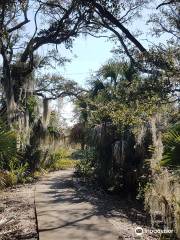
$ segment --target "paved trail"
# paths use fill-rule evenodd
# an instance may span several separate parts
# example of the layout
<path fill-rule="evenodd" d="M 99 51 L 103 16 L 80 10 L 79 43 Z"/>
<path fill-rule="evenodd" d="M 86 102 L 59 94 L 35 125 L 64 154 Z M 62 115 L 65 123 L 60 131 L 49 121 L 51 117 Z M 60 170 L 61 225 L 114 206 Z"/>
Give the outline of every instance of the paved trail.
<path fill-rule="evenodd" d="M 38 183 L 36 189 L 36 202 L 38 221 L 40 240 L 118 240 L 118 234 L 113 226 L 96 208 L 93 204 L 85 200 L 78 192 L 73 186 L 72 177 L 73 172 L 68 170 L 69 171 L 62 171 L 51 174 L 43 180 Z"/>

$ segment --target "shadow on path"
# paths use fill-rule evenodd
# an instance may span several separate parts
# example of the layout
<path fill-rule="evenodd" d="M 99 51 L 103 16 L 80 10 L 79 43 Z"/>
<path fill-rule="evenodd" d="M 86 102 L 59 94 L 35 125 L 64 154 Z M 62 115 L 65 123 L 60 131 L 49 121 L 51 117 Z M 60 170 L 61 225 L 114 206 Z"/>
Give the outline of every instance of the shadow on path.
<path fill-rule="evenodd" d="M 107 220 L 104 216 L 104 209 L 92 201 L 87 200 L 82 191 L 75 188 L 72 179 L 73 171 L 61 171 L 59 172 L 53 173 L 39 183 L 36 188 L 36 202 L 40 240 L 56 240 L 60 239 L 67 240 L 94 240 L 92 239 L 101 240 L 110 240 L 118 239 L 118 234 L 113 227 Z"/>

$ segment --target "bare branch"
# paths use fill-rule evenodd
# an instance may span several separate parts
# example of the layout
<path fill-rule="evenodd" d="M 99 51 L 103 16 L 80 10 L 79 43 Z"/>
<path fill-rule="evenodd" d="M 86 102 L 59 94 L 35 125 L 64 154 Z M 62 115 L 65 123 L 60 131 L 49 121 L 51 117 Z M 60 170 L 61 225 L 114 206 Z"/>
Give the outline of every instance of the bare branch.
<path fill-rule="evenodd" d="M 163 6 L 168 5 L 174 3 L 176 3 L 176 0 L 172 0 L 168 2 L 164 2 L 160 4 L 155 8 L 158 9 Z"/>
<path fill-rule="evenodd" d="M 119 28 L 126 36 L 140 51 L 144 53 L 147 53 L 147 51 L 142 45 L 130 32 L 130 31 L 121 24 L 116 17 L 115 17 L 105 8 L 100 4 L 98 3 L 94 0 L 88 0 L 89 3 L 93 4 L 93 6 L 97 8 L 101 17 L 103 17 L 107 19 L 113 24 Z"/>
<path fill-rule="evenodd" d="M 8 32 L 9 33 L 10 33 L 21 28 L 23 26 L 30 22 L 30 20 L 28 20 L 27 13 L 27 9 L 28 3 L 27 5 L 23 11 L 24 16 L 24 20 L 20 23 L 13 27 L 7 30 Z"/>
<path fill-rule="evenodd" d="M 122 23 L 122 21 L 125 22 L 130 18 L 128 16 L 128 19 L 125 19 L 129 14 L 130 13 L 135 10 L 141 6 L 141 4 L 136 4 L 135 6 L 131 6 L 131 3 L 130 6 L 126 13 L 119 19 L 117 20 Z"/>
<path fill-rule="evenodd" d="M 32 40 L 35 36 L 37 32 L 38 28 L 37 23 L 37 15 L 40 10 L 42 5 L 41 4 L 35 13 L 34 18 L 35 30 L 33 35 L 31 39 Z"/>
<path fill-rule="evenodd" d="M 33 39 L 33 38 L 30 40 L 25 49 L 21 57 L 21 62 L 25 62 L 28 58 L 29 56 L 33 54 L 33 52 L 43 45 L 51 43 L 52 44 L 60 44 L 64 42 L 70 38 L 72 36 L 76 35 L 76 31 L 78 30 L 78 24 L 83 20 L 79 17 L 76 23 L 75 25 L 74 23 L 74 28 L 68 31 L 63 29 L 63 25 L 64 21 L 68 19 L 74 8 L 73 4 L 64 14 L 60 20 L 56 22 L 57 24 L 57 26 L 55 28 L 52 24 L 47 30 L 44 31 L 44 36 L 38 36 Z M 61 32 L 61 36 L 59 38 L 58 36 Z"/>
<path fill-rule="evenodd" d="M 44 2 L 40 0 L 38 0 L 38 2 L 44 5 L 48 6 L 52 8 L 58 8 L 65 11 L 67 10 L 60 5 L 61 4 L 57 4 L 54 2 Z"/>

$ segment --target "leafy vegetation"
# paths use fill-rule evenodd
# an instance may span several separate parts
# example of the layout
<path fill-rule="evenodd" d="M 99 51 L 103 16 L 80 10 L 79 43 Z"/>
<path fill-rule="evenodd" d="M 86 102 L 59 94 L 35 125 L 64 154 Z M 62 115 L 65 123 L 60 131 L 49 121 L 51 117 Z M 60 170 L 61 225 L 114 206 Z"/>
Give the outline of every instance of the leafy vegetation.
<path fill-rule="evenodd" d="M 180 165 L 180 158 L 179 160 L 180 152 L 180 124 L 178 123 L 171 129 L 167 132 L 164 135 L 164 145 L 165 147 L 162 161 L 161 162 L 162 165 L 164 166 L 175 167 L 179 167 Z"/>
<path fill-rule="evenodd" d="M 62 148 L 51 154 L 47 164 L 46 165 L 46 169 L 48 169 L 50 171 L 64 170 L 67 169 L 74 168 L 77 163 L 77 160 L 72 159 L 71 156 L 70 151 L 66 148 Z"/>
<path fill-rule="evenodd" d="M 93 161 L 94 163 L 95 158 L 95 154 L 94 149 L 92 149 L 88 148 L 90 149 L 86 149 L 82 151 L 81 152 L 80 158 L 79 160 L 76 164 L 75 167 L 75 171 L 76 175 L 84 178 L 91 178 L 93 176 L 94 172 Z"/>
<path fill-rule="evenodd" d="M 79 175 L 84 178 L 94 178 L 100 183 L 102 187 L 109 191 L 123 192 L 129 197 L 139 199 L 146 202 L 146 206 L 152 216 L 152 225 L 156 218 L 155 213 L 159 211 L 163 220 L 166 227 L 174 228 L 179 235 L 179 218 L 178 197 L 179 179 L 178 175 L 179 163 L 179 140 L 178 105 L 170 100 L 175 99 L 168 84 L 165 83 L 164 76 L 145 76 L 126 63 L 110 61 L 99 69 L 96 76 L 94 75 L 89 85 L 90 91 L 83 96 L 81 105 L 80 100 L 77 101 L 77 108 L 80 113 L 79 121 L 84 126 L 86 151 L 93 149 L 94 153 L 93 158 L 84 157 L 77 165 L 76 170 Z M 78 144 L 79 138 L 78 133 L 75 138 Z M 171 209 L 170 205 L 173 197 L 174 201 Z M 177 170 L 173 173 L 171 172 L 172 168 Z M 159 210 L 158 206 L 163 207 Z M 165 182 L 165 175 L 167 178 Z"/>
<path fill-rule="evenodd" d="M 179 192 L 180 142 L 179 93 L 180 89 L 179 68 L 179 1 L 149 1 L 135 0 L 131 1 L 117 0 L 100 0 L 36 1 L 32 0 L 14 1 L 0 1 L 0 73 L 1 77 L 0 92 L 0 187 L 11 186 L 18 183 L 24 183 L 39 175 L 40 171 L 65 169 L 75 167 L 78 175 L 84 178 L 94 178 L 107 190 L 123 192 L 125 196 L 134 200 L 138 196 L 143 195 L 140 201 L 145 201 L 146 207 L 149 211 L 153 220 L 155 213 L 160 205 L 160 213 L 165 226 L 175 229 L 176 235 L 180 239 Z M 100 37 L 105 37 L 114 44 L 113 57 L 103 65 L 91 77 L 87 89 L 80 87 L 76 82 L 66 79 L 56 72 L 50 73 L 70 60 L 58 53 L 58 46 L 71 50 L 74 40 L 81 35 Z M 155 5 L 154 11 L 146 23 L 150 25 L 150 32 L 147 40 L 151 42 L 150 33 L 155 38 L 155 42 L 145 47 L 139 39 L 139 33 L 129 29 L 139 17 L 143 15 L 144 9 L 149 9 Z M 75 103 L 77 119 L 76 123 L 71 129 L 67 129 L 59 110 L 52 109 L 52 105 L 61 108 L 60 100 L 64 97 L 68 97 Z M 81 150 L 71 155 L 67 148 L 71 145 L 81 146 Z M 43 57 L 39 54 L 41 48 L 50 44 L 50 50 L 45 51 Z M 36 28 L 27 35 L 27 30 L 29 22 Z M 162 42 L 158 37 L 167 36 Z M 52 104 L 53 99 L 57 102 Z"/>
<path fill-rule="evenodd" d="M 14 131 L 8 130 L 6 125 L 1 122 L 0 125 L 0 168 L 3 169 L 3 168 L 5 169 L 10 163 L 12 159 L 16 157 L 17 153 L 16 144 L 16 135 Z"/>

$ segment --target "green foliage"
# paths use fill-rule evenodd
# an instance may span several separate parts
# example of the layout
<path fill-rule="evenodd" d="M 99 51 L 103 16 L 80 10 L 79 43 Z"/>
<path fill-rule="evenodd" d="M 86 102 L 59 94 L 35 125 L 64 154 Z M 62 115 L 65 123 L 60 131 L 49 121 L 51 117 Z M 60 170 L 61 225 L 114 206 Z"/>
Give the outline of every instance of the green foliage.
<path fill-rule="evenodd" d="M 29 167 L 28 163 L 23 159 L 23 153 L 18 152 L 17 149 L 17 137 L 15 131 L 9 130 L 5 124 L 1 122 L 0 125 L 0 177 L 0 184 L 1 188 L 4 187 L 12 186 L 18 183 L 24 183 L 26 182 L 28 177 L 29 177 L 30 172 L 28 171 Z"/>
<path fill-rule="evenodd" d="M 28 165 L 26 164 L 19 164 L 18 166 L 11 162 L 10 165 L 10 171 L 4 171 L 0 172 L 0 188 L 9 187 L 10 187 L 17 184 L 23 184 L 27 182 L 34 180 L 27 175 L 29 174 L 27 168 L 28 170 Z"/>
<path fill-rule="evenodd" d="M 126 62 L 121 62 L 111 61 L 100 69 L 90 83 L 90 91 L 83 96 L 83 106 L 79 104 L 77 107 L 81 113 L 86 109 L 86 127 L 93 136 L 95 127 L 98 132 L 99 142 L 101 142 L 97 148 L 97 142 L 87 143 L 96 148 L 96 160 L 94 166 L 98 176 L 101 181 L 108 181 L 117 169 L 113 169 L 114 163 L 112 152 L 113 150 L 111 144 L 114 141 L 123 141 L 123 149 L 121 146 L 119 151 L 123 152 L 125 163 L 124 163 L 128 176 L 128 171 L 136 170 L 142 166 L 147 155 L 149 144 L 152 144 L 152 132 L 150 137 L 150 141 L 145 142 L 147 131 L 151 131 L 151 119 L 157 112 L 167 120 L 172 113 L 172 106 L 167 102 L 169 91 L 169 85 L 163 76 L 151 75 L 142 74 L 130 64 Z M 84 162 L 82 159 L 77 167 L 77 172 L 82 172 L 82 175 L 85 175 L 87 171 L 91 172 L 91 161 L 87 161 L 85 157 Z M 108 130 L 106 128 L 100 129 L 106 123 L 113 126 L 114 130 L 111 137 L 107 137 L 103 143 L 106 142 L 106 147 L 103 146 L 102 141 L 103 137 L 107 134 Z M 121 170 L 117 170 L 117 180 L 121 174 Z M 123 176 L 124 180 L 120 179 L 120 181 L 129 182 L 125 178 L 125 173 Z M 138 174 L 143 174 L 141 169 Z M 107 144 L 109 139 L 111 143 Z M 131 146 L 130 148 L 126 148 L 126 146 Z"/>
<path fill-rule="evenodd" d="M 74 168 L 77 162 L 76 160 L 69 159 L 65 159 L 61 158 L 63 159 L 59 159 L 55 162 L 49 166 L 49 170 L 51 171 L 64 170 Z"/>
<path fill-rule="evenodd" d="M 24 163 L 26 164 L 19 164 L 19 166 L 13 171 L 12 172 L 16 175 L 17 179 L 18 184 L 19 183 L 24 183 L 22 184 L 26 183 L 29 178 L 27 178 L 29 174 L 28 167 L 28 163 Z"/>
<path fill-rule="evenodd" d="M 75 167 L 76 171 L 76 174 L 79 176 L 84 177 L 88 177 L 92 176 L 93 172 L 93 169 L 91 165 L 91 161 L 90 163 L 87 159 L 82 159 L 84 160 L 81 160 L 77 163 Z"/>
<path fill-rule="evenodd" d="M 4 172 L 0 172 L 0 189 L 2 189 L 6 187 L 12 187 L 12 186 L 17 184 L 18 181 L 17 178 L 16 174 L 14 172 L 10 172 L 6 171 Z"/>
<path fill-rule="evenodd" d="M 87 93 L 82 101 L 87 103 L 85 109 L 79 105 L 79 109 L 81 113 L 86 112 L 86 121 L 91 126 L 105 122 L 113 122 L 119 128 L 139 126 L 148 122 L 151 116 L 156 112 L 168 112 L 169 108 L 166 103 L 170 92 L 169 85 L 164 77 L 150 76 L 143 76 L 128 63 L 111 61 L 102 67 L 98 72 L 94 79 L 90 82 L 91 88 L 88 95 Z"/>
<path fill-rule="evenodd" d="M 55 162 L 60 159 L 67 158 L 69 157 L 69 150 L 66 148 L 63 147 L 61 148 L 55 152 L 51 155 L 52 162 Z"/>
<path fill-rule="evenodd" d="M 50 115 L 49 123 L 48 128 L 49 132 L 54 132 L 59 130 L 59 119 L 57 115 L 57 112 L 53 111 L 52 111 Z"/>
<path fill-rule="evenodd" d="M 162 166 L 175 167 L 180 167 L 180 124 L 176 124 L 174 127 L 164 134 L 164 143 L 165 147 L 162 162 L 161 160 L 161 164 Z"/>
<path fill-rule="evenodd" d="M 79 160 L 83 159 L 84 154 L 84 150 L 80 149 L 76 149 L 76 150 L 72 152 L 71 157 L 71 158 L 75 160 Z"/>
<path fill-rule="evenodd" d="M 76 165 L 75 164 L 77 161 L 70 158 L 70 153 L 68 149 L 66 148 L 62 148 L 55 152 L 56 153 L 51 154 L 47 164 L 45 167 L 47 169 L 51 171 L 58 170 L 62 170 L 70 168 L 72 168 Z"/>
<path fill-rule="evenodd" d="M 6 125 L 1 122 L 0 123 L 0 169 L 2 169 L 6 167 L 11 160 L 11 159 L 16 157 L 17 153 L 16 146 L 16 136 L 15 132 L 7 129 Z"/>
<path fill-rule="evenodd" d="M 90 148 L 86 149 L 82 152 L 81 158 L 78 163 L 77 163 L 75 167 L 76 171 L 76 174 L 81 177 L 91 177 L 93 175 L 94 171 L 93 162 L 94 164 L 95 157 L 95 153 L 94 149 Z"/>
<path fill-rule="evenodd" d="M 30 120 L 30 122 L 33 122 L 37 115 L 36 108 L 38 104 L 37 99 L 37 97 L 33 95 L 34 96 L 29 96 L 27 100 L 27 105 L 26 105 L 29 112 Z"/>

